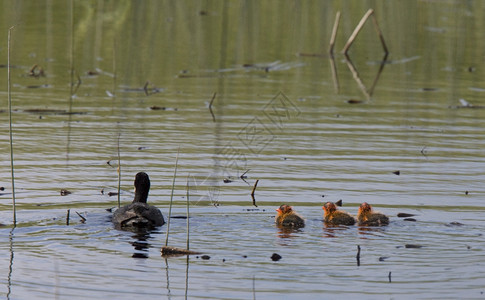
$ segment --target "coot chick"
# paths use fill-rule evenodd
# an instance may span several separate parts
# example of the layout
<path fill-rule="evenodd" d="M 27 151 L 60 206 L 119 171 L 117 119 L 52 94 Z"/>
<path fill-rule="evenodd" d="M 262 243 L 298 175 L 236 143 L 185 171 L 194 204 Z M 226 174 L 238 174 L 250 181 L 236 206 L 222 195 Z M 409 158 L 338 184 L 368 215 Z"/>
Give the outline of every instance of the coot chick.
<path fill-rule="evenodd" d="M 283 204 L 277 209 L 276 210 L 278 213 L 275 220 L 277 225 L 283 227 L 290 227 L 297 228 L 304 227 L 305 225 L 303 218 L 293 211 L 292 207 L 288 205 Z"/>
<path fill-rule="evenodd" d="M 323 205 L 324 215 L 324 220 L 325 224 L 330 225 L 354 225 L 356 221 L 355 222 L 355 218 L 348 213 L 344 211 L 338 210 L 337 209 L 336 205 L 332 202 L 328 202 Z"/>
<path fill-rule="evenodd" d="M 389 223 L 389 218 L 383 214 L 378 212 L 374 212 L 372 208 L 368 203 L 365 202 L 360 205 L 358 212 L 357 218 L 358 222 L 359 225 L 368 226 L 381 226 L 388 225 Z"/>
<path fill-rule="evenodd" d="M 135 189 L 135 196 L 132 203 L 120 208 L 114 212 L 112 220 L 116 228 L 146 228 L 150 229 L 154 227 L 160 226 L 165 223 L 163 216 L 159 209 L 146 203 L 150 187 L 150 180 L 148 175 L 142 171 L 136 174 L 134 183 Z"/>

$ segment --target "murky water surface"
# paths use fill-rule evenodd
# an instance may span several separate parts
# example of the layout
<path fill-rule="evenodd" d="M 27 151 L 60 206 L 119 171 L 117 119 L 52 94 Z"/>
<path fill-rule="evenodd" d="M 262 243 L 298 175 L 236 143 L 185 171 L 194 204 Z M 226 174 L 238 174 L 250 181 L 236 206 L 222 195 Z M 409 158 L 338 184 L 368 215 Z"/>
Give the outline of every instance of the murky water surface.
<path fill-rule="evenodd" d="M 485 178 L 485 117 L 483 51 L 484 1 L 460 1 L 200 1 L 154 2 L 108 1 L 38 2 L 7 2 L 2 5 L 0 57 L 2 111 L 0 115 L 2 142 L 0 184 L 5 188 L 0 195 L 0 270 L 0 296 L 9 299 L 131 299 L 135 297 L 233 299 L 274 299 L 281 298 L 316 299 L 342 297 L 377 299 L 426 298 L 430 299 L 483 298 L 485 290 L 484 188 Z M 159 207 L 167 218 L 175 161 L 179 150 L 172 216 L 185 217 L 189 184 L 190 222 L 190 249 L 203 253 L 196 256 L 162 259 L 160 249 L 165 243 L 167 225 L 145 235 L 113 229 L 108 210 L 117 204 L 118 174 L 118 152 L 121 163 L 121 203 L 126 204 L 133 200 L 133 176 L 140 171 L 148 172 L 153 183 L 148 202 Z M 364 200 L 391 217 L 391 225 L 381 228 L 340 227 L 327 229 L 322 222 L 322 203 L 342 199 L 345 210 L 354 214 Z M 13 138 L 17 226 L 13 226 L 7 93 L 7 31 L 15 24 L 11 37 L 11 69 Z M 274 226 L 275 209 L 285 202 L 306 218 L 306 228 L 285 232 Z M 347 58 L 339 52 L 364 14 L 372 7 L 390 53 L 387 59 L 370 18 L 351 47 Z M 187 226 L 184 218 L 171 218 L 168 244 L 185 249 Z M 341 12 L 334 61 L 326 55 L 337 10 Z M 398 213 L 414 214 L 415 222 L 397 217 Z M 283 259 L 271 261 L 272 253 L 278 253 Z M 250 195 L 257 179 L 254 201 Z M 360 245 L 360 266 L 355 258 Z M 63 188 L 72 194 L 60 196 Z"/>

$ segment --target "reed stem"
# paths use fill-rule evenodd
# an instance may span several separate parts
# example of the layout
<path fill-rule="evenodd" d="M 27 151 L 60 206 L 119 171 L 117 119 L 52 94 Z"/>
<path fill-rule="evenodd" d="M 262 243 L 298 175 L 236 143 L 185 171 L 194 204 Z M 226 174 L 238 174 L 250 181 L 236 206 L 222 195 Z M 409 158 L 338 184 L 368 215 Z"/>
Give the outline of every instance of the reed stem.
<path fill-rule="evenodd" d="M 112 62 L 113 66 L 113 91 L 112 93 L 113 97 L 116 97 L 116 93 L 117 77 L 117 70 L 116 59 L 116 55 L 117 41 L 118 40 L 114 39 L 114 44 L 112 56 L 113 56 Z"/>
<path fill-rule="evenodd" d="M 74 61 L 73 57 L 74 49 L 74 35 L 73 37 L 74 29 L 74 4 L 73 0 L 71 0 L 70 3 L 70 10 L 71 8 L 70 15 L 70 27 L 71 32 L 70 49 L 70 97 L 71 101 L 74 93 Z"/>
<path fill-rule="evenodd" d="M 170 202 L 169 209 L 167 224 L 167 230 L 165 244 L 165 248 L 168 244 L 169 234 L 170 227 L 170 223 L 171 213 L 173 201 L 174 189 L 176 176 L 178 163 L 178 159 L 180 150 L 180 147 L 179 147 L 176 158 L 175 166 L 174 171 L 172 186 Z"/>
<path fill-rule="evenodd" d="M 358 34 L 361 30 L 367 20 L 373 13 L 374 12 L 373 9 L 369 9 L 360 21 L 349 38 L 347 42 L 342 51 L 342 53 L 347 54 L 348 50 L 354 41 Z"/>
<path fill-rule="evenodd" d="M 189 175 L 187 176 L 186 187 L 186 213 L 187 217 L 186 222 L 187 237 L 186 244 L 186 249 L 189 250 L 189 237 L 190 233 L 189 228 L 190 230 L 189 223 L 189 180 Z"/>
<path fill-rule="evenodd" d="M 340 16 L 340 11 L 339 11 L 336 13 L 336 17 L 332 31 L 329 48 L 329 53 L 332 57 L 335 43 L 336 37 L 338 31 Z"/>
<path fill-rule="evenodd" d="M 7 89 L 8 97 L 9 122 L 9 132 L 10 154 L 11 178 L 12 193 L 13 213 L 13 220 L 14 228 L 16 225 L 16 206 L 15 191 L 14 168 L 13 141 L 12 118 L 12 110 L 11 87 L 11 71 L 10 73 L 11 67 L 10 61 L 11 39 L 11 32 L 15 26 L 11 26 L 8 31 L 8 37 L 7 72 L 8 85 Z"/>
<path fill-rule="evenodd" d="M 118 203 L 118 207 L 119 209 L 121 205 L 120 203 L 121 185 L 121 165 L 120 146 L 120 139 L 121 133 L 118 134 L 117 146 L 118 164 L 117 173 L 118 171 L 118 193 L 117 197 Z"/>
<path fill-rule="evenodd" d="M 383 48 L 386 55 L 386 57 L 389 52 L 388 53 L 388 49 L 384 40 L 384 38 L 377 21 L 375 14 L 372 14 L 374 26 L 375 26 L 375 29 L 379 37 Z"/>
<path fill-rule="evenodd" d="M 259 179 L 257 179 L 253 187 L 251 194 L 251 196 L 254 196 L 255 192 L 256 189 L 259 182 Z"/>

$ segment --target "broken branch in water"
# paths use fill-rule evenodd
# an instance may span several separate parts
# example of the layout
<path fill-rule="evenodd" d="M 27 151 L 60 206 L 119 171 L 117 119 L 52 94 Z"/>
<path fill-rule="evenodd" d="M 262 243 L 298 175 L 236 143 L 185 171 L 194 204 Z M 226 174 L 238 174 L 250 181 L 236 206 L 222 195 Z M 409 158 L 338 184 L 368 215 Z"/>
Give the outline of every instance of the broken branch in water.
<path fill-rule="evenodd" d="M 254 184 L 252 192 L 251 191 L 251 196 L 254 196 L 255 192 L 256 189 L 259 181 L 259 180 L 260 179 L 256 180 L 255 184 Z"/>
<path fill-rule="evenodd" d="M 342 51 L 342 53 L 347 54 L 348 51 L 350 47 L 356 38 L 358 34 L 361 30 L 368 18 L 372 15 L 374 19 L 374 25 L 378 35 L 381 41 L 381 43 L 385 53 L 388 53 L 388 50 L 384 40 L 384 38 L 376 20 L 373 9 L 369 9 L 363 17 L 352 33 Z"/>
<path fill-rule="evenodd" d="M 212 116 L 213 120 L 213 122 L 216 122 L 216 119 L 212 109 L 212 105 L 217 93 L 215 91 L 209 105 L 209 110 Z"/>
<path fill-rule="evenodd" d="M 254 183 L 253 189 L 251 193 L 251 196 L 253 201 L 253 205 L 256 207 L 257 207 L 255 197 L 254 198 L 255 191 L 259 181 L 259 180 L 260 179 L 256 180 L 255 185 Z"/>
<path fill-rule="evenodd" d="M 42 67 L 37 64 L 34 64 L 29 71 L 28 76 L 36 78 L 43 77 L 45 77 L 45 73 Z"/>
<path fill-rule="evenodd" d="M 77 215 L 81 218 L 81 222 L 84 223 L 85 223 L 85 222 L 87 219 L 79 213 L 76 211 L 75 211 Z"/>
<path fill-rule="evenodd" d="M 161 249 L 161 255 L 164 257 L 170 256 L 174 256 L 191 255 L 200 254 L 199 252 L 193 251 L 188 250 L 174 247 L 164 246 Z"/>
<path fill-rule="evenodd" d="M 66 221 L 66 225 L 69 226 L 70 216 L 70 209 L 68 209 L 67 212 Z"/>
<path fill-rule="evenodd" d="M 330 41 L 329 49 L 329 53 L 332 57 L 333 55 L 333 51 L 336 37 L 339 25 L 340 15 L 340 11 L 337 11 L 336 16 L 335 22 L 332 31 L 332 33 Z"/>
<path fill-rule="evenodd" d="M 384 40 L 384 38 L 379 26 L 377 22 L 377 18 L 376 18 L 374 13 L 372 14 L 374 26 L 376 31 L 378 35 L 385 53 L 386 53 L 386 56 L 389 52 L 388 49 Z"/>

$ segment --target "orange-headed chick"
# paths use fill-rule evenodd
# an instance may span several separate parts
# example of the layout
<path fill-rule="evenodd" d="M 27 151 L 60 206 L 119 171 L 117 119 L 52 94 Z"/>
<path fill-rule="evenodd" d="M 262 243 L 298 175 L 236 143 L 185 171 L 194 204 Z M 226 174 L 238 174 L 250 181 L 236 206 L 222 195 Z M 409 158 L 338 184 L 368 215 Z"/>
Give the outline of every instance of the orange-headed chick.
<path fill-rule="evenodd" d="M 323 207 L 322 207 L 324 211 L 324 220 L 325 224 L 330 225 L 354 225 L 356 221 L 355 222 L 355 218 L 346 212 L 338 210 L 335 204 L 331 202 L 326 202 L 328 203 L 325 203 Z"/>
<path fill-rule="evenodd" d="M 293 211 L 292 207 L 288 205 L 284 204 L 277 209 L 276 208 L 277 214 L 277 215 L 275 219 L 277 225 L 279 226 L 286 227 L 290 227 L 297 228 L 304 227 L 305 225 L 303 218 Z"/>
<path fill-rule="evenodd" d="M 358 222 L 359 225 L 368 226 L 381 226 L 388 225 L 389 223 L 389 218 L 383 214 L 378 212 L 374 212 L 372 208 L 368 203 L 365 202 L 360 205 L 358 212 L 357 218 Z"/>

